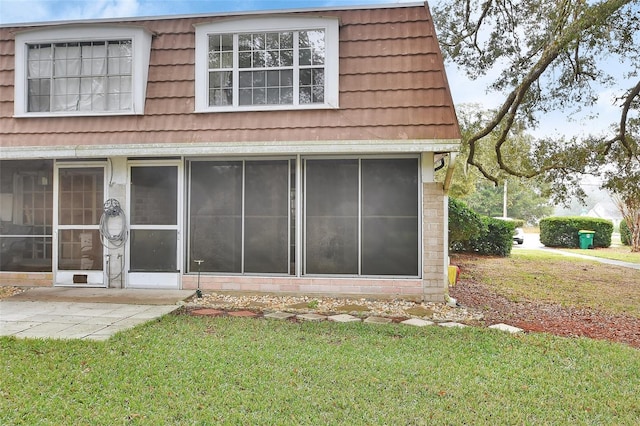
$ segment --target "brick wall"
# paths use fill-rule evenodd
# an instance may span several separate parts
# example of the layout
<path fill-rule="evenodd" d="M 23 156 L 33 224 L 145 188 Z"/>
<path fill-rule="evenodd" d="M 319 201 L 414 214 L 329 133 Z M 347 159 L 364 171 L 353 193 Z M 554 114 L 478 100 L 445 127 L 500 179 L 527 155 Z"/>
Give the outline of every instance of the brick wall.
<path fill-rule="evenodd" d="M 0 274 L 0 285 L 22 286 L 33 287 L 51 287 L 53 283 L 53 274 L 50 272 L 45 273 L 29 272 L 4 272 Z"/>
<path fill-rule="evenodd" d="M 444 205 L 445 201 L 443 187 L 441 183 L 423 183 L 423 257 L 424 261 L 423 272 L 423 293 L 425 301 L 443 302 L 446 289 L 445 262 L 445 237 L 444 233 L 446 228 Z"/>

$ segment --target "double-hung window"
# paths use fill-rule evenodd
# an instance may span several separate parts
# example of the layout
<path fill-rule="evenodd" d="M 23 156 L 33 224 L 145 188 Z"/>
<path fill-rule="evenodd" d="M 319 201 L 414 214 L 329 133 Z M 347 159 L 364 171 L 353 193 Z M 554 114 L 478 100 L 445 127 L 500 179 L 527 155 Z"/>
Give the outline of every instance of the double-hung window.
<path fill-rule="evenodd" d="M 70 28 L 39 30 L 19 34 L 16 38 L 16 99 L 15 112 L 17 116 L 42 115 L 90 115 L 113 114 L 141 114 L 143 110 L 150 48 L 150 34 L 141 28 L 123 27 L 102 27 L 89 30 L 85 27 L 79 27 L 74 30 Z"/>
<path fill-rule="evenodd" d="M 323 18 L 279 18 L 275 19 L 251 19 L 200 25 L 196 28 L 196 110 L 200 112 L 219 111 L 312 108 L 335 108 L 338 104 L 338 20 Z"/>

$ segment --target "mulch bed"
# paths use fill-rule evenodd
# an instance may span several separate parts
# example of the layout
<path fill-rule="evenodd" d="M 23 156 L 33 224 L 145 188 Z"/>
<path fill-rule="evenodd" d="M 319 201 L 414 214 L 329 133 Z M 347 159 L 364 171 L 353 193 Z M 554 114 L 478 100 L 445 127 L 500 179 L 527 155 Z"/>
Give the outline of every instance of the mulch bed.
<path fill-rule="evenodd" d="M 461 280 L 456 286 L 450 289 L 450 295 L 455 298 L 463 306 L 483 311 L 485 324 L 507 323 L 531 332 L 545 332 L 566 337 L 573 337 L 582 336 L 595 339 L 607 340 L 627 344 L 640 350 L 640 318 L 628 315 L 615 315 L 603 313 L 596 310 L 567 307 L 557 304 L 527 301 L 523 302 L 514 302 L 494 292 L 486 286 L 472 280 Z"/>

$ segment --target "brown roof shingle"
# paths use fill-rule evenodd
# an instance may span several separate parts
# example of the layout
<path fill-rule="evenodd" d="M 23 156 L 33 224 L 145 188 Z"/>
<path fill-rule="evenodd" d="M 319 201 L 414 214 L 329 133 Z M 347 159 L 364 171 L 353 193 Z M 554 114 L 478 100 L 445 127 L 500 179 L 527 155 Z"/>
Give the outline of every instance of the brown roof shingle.
<path fill-rule="evenodd" d="M 461 137 L 431 16 L 427 6 L 414 6 L 351 10 L 322 11 L 322 16 L 337 16 L 340 21 L 340 108 L 329 110 L 194 113 L 195 35 L 194 24 L 218 19 L 192 18 L 144 20 L 128 22 L 144 26 L 154 34 L 150 61 L 145 111 L 143 116 L 13 118 L 13 41 L 15 28 L 0 28 L 0 146 L 128 144 L 160 143 L 281 141 L 348 140 L 397 140 L 420 139 L 457 140 Z"/>

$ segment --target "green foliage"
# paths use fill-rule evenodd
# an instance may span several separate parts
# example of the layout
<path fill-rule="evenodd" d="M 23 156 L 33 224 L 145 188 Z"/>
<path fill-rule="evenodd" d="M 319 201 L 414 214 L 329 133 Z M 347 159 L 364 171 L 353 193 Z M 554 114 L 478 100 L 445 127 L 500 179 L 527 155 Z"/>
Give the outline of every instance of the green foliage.
<path fill-rule="evenodd" d="M 556 217 L 546 218 L 540 221 L 540 239 L 541 243 L 548 247 L 557 247 L 576 248 L 580 247 L 579 230 L 588 230 L 595 231 L 593 243 L 594 247 L 609 247 L 611 244 L 611 235 L 613 231 L 613 222 L 603 219 L 578 216 L 572 217 Z"/>
<path fill-rule="evenodd" d="M 515 227 L 513 222 L 496 219 L 484 216 L 482 219 L 487 228 L 487 234 L 478 235 L 470 240 L 469 250 L 477 253 L 483 255 L 509 256 L 512 248 L 514 231 Z"/>
<path fill-rule="evenodd" d="M 494 111 L 487 111 L 479 125 L 462 134 L 466 174 L 478 173 L 498 184 L 508 175 L 529 178 L 537 176 L 548 184 L 556 200 L 568 201 L 572 195 L 585 196 L 580 184 L 580 172 L 602 175 L 614 165 L 622 169 L 638 158 L 637 150 L 629 140 L 640 101 L 640 84 L 637 77 L 640 71 L 640 17 L 637 0 L 568 1 L 542 0 L 521 0 L 515 8 L 510 2 L 454 0 L 438 0 L 433 3 L 434 18 L 439 34 L 439 41 L 446 59 L 452 62 L 472 79 L 484 79 L 488 95 L 499 105 Z M 533 129 L 543 127 L 548 113 L 563 114 L 570 120 L 573 116 L 588 117 L 596 113 L 603 88 L 615 93 L 619 116 L 613 119 L 607 136 L 582 140 L 567 134 L 528 141 L 526 150 L 513 150 L 514 137 L 521 133 L 523 128 Z M 619 182 L 628 187 L 634 187 L 627 178 L 622 178 Z M 617 169 L 612 174 L 622 176 Z"/>
<path fill-rule="evenodd" d="M 468 207 L 462 202 L 449 198 L 449 246 L 451 251 L 458 252 L 470 252 L 485 255 L 508 256 L 512 248 L 512 240 L 516 222 L 501 220 L 479 215 Z"/>
<path fill-rule="evenodd" d="M 469 240 L 475 236 L 483 234 L 487 232 L 486 226 L 479 215 L 464 203 L 453 198 L 449 198 L 449 241 L 450 247 L 456 247 L 464 242 Z"/>
<path fill-rule="evenodd" d="M 626 220 L 622 220 L 620 224 L 620 230 L 621 240 L 622 244 L 627 245 L 631 245 L 631 241 L 632 235 L 630 230 L 626 222 Z"/>
<path fill-rule="evenodd" d="M 543 195 L 540 187 L 535 180 L 524 180 L 512 178 L 508 180 L 507 189 L 507 213 L 509 217 L 518 218 L 529 224 L 537 224 L 539 220 L 552 214 L 553 208 L 549 203 L 549 198 Z M 503 215 L 504 185 L 495 186 L 492 182 L 483 179 L 477 182 L 476 191 L 464 198 L 469 207 L 481 214 L 491 217 L 499 217 Z M 523 224 L 516 224 L 520 228 Z"/>

